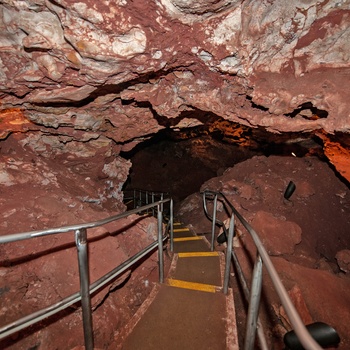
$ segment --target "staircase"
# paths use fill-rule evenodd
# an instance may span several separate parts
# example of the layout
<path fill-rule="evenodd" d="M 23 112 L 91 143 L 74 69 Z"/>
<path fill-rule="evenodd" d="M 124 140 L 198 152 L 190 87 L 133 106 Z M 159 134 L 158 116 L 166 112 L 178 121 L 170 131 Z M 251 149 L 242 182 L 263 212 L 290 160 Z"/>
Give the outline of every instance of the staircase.
<path fill-rule="evenodd" d="M 164 284 L 156 284 L 151 294 L 129 323 L 117 336 L 114 349 L 133 350 L 151 350 L 158 349 L 177 350 L 181 349 L 192 350 L 204 349 L 219 350 L 227 349 L 234 350 L 238 349 L 235 314 L 234 310 L 232 290 L 226 295 L 222 293 L 224 265 L 224 256 L 221 252 L 211 251 L 209 244 L 204 236 L 197 236 L 188 228 L 179 223 L 174 223 L 174 253 L 171 267 L 167 278 Z"/>
<path fill-rule="evenodd" d="M 256 348 L 256 336 L 262 350 L 269 350 L 262 324 L 259 319 L 260 298 L 263 281 L 263 265 L 269 277 L 292 326 L 293 330 L 286 333 L 283 339 L 287 349 L 295 350 L 299 349 L 320 350 L 324 347 L 337 346 L 341 340 L 335 329 L 323 322 L 318 322 L 305 326 L 291 300 L 258 234 L 237 210 L 223 193 L 207 190 L 203 192 L 203 206 L 206 216 L 212 223 L 211 241 L 210 245 L 204 236 L 199 236 L 180 223 L 173 223 L 173 200 L 153 192 L 134 190 L 131 200 L 135 209 L 97 221 L 41 230 L 4 235 L 0 236 L 0 244 L 35 239 L 49 235 L 58 235 L 73 232 L 76 243 L 80 282 L 80 291 L 70 295 L 53 304 L 31 313 L 0 327 L 0 340 L 11 336 L 68 308 L 81 301 L 85 349 L 94 350 L 94 336 L 92 318 L 91 295 L 131 269 L 157 250 L 159 269 L 159 283 L 155 284 L 150 296 L 124 329 L 117 330 L 109 350 L 122 349 L 130 350 L 137 349 L 191 350 L 204 349 L 221 350 L 225 349 L 234 350 L 238 349 L 238 343 L 232 291 L 229 287 L 230 272 L 234 266 L 236 280 L 242 289 L 248 305 L 244 346 L 244 350 L 252 350 Z M 88 248 L 90 229 L 102 226 L 135 214 L 151 214 L 157 217 L 157 239 L 90 284 L 89 277 Z M 233 246 L 234 228 L 238 219 L 251 238 L 257 250 L 250 286 L 248 284 Z M 168 239 L 173 258 L 168 278 L 164 281 L 164 265 L 163 242 Z M 221 252 L 214 252 L 215 228 L 222 227 L 224 240 L 219 237 L 221 242 L 226 241 L 225 258 Z M 219 201 L 222 212 L 230 216 L 228 230 L 224 222 L 217 219 Z M 164 226 L 165 214 L 169 215 L 168 225 Z M 212 210 L 208 210 L 210 202 Z"/>

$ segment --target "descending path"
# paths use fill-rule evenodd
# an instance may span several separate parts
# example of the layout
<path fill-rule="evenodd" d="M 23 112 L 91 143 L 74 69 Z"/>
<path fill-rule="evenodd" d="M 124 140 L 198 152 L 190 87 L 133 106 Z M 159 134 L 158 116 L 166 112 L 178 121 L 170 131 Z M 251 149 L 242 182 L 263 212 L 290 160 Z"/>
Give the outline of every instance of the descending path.
<path fill-rule="evenodd" d="M 222 292 L 222 275 L 224 258 L 222 253 L 210 251 L 209 245 L 205 237 L 196 236 L 191 230 L 180 224 L 174 224 L 174 256 L 167 280 L 164 284 L 157 284 L 146 301 L 132 319 L 130 324 L 121 332 L 116 340 L 116 348 L 126 350 L 186 350 L 208 349 L 215 350 L 238 350 L 234 307 L 231 289 L 226 297 Z"/>

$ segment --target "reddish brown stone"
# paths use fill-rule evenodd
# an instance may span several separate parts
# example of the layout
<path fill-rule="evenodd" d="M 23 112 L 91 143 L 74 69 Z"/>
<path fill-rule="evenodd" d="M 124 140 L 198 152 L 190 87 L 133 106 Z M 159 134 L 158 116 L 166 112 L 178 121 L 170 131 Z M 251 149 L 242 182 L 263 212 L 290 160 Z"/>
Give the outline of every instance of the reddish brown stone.
<path fill-rule="evenodd" d="M 343 272 L 348 273 L 350 272 L 350 250 L 347 249 L 339 251 L 336 255 L 336 259 L 339 267 Z"/>
<path fill-rule="evenodd" d="M 270 255 L 292 254 L 294 252 L 295 246 L 301 242 L 302 236 L 302 232 L 300 227 L 296 223 L 280 219 L 275 217 L 270 213 L 262 211 L 258 211 L 254 217 L 251 225 L 260 233 L 260 237 L 265 247 Z"/>

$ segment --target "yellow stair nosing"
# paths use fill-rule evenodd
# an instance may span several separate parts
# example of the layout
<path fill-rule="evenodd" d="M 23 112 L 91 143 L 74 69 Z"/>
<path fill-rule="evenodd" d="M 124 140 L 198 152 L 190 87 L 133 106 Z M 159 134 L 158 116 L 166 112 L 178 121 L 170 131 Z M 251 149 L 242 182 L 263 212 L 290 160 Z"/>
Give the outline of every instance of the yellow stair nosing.
<path fill-rule="evenodd" d="M 191 231 L 187 228 L 181 228 L 177 229 L 173 229 L 173 232 L 187 232 Z"/>
<path fill-rule="evenodd" d="M 212 252 L 179 252 L 178 255 L 179 258 L 198 257 L 212 257 L 219 256 L 219 253 L 215 251 Z"/>
<path fill-rule="evenodd" d="M 193 290 L 207 292 L 211 293 L 215 293 L 217 289 L 221 288 L 220 287 L 213 285 L 200 283 L 194 282 L 190 282 L 181 280 L 173 279 L 168 279 L 167 284 L 170 286 L 180 288 Z"/>
<path fill-rule="evenodd" d="M 175 242 L 190 241 L 202 240 L 202 237 L 196 236 L 190 236 L 188 237 L 184 237 L 174 238 L 173 241 Z"/>

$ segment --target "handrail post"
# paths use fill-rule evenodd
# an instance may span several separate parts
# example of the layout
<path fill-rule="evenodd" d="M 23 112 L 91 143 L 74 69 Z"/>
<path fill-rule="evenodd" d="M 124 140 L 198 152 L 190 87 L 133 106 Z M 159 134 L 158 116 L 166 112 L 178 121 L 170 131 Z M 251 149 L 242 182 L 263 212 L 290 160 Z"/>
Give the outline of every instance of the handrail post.
<path fill-rule="evenodd" d="M 211 251 L 215 250 L 214 249 L 214 238 L 215 234 L 216 220 L 217 202 L 218 195 L 216 194 L 215 194 L 213 207 L 213 211 L 212 228 L 211 245 Z"/>
<path fill-rule="evenodd" d="M 170 248 L 171 252 L 173 252 L 174 240 L 173 242 L 174 238 L 173 223 L 174 222 L 173 213 L 173 200 L 171 197 L 170 204 Z"/>
<path fill-rule="evenodd" d="M 244 350 L 253 350 L 254 346 L 257 328 L 257 323 L 260 301 L 261 292 L 262 286 L 262 261 L 261 257 L 259 253 L 257 253 L 257 257 L 254 268 L 252 276 L 252 284 L 251 288 L 249 305 L 248 310 L 246 330 Z"/>
<path fill-rule="evenodd" d="M 80 282 L 80 292 L 81 296 L 82 312 L 84 333 L 85 349 L 88 350 L 93 350 L 94 346 L 91 305 L 91 301 L 89 287 L 90 284 L 89 279 L 88 251 L 87 232 L 85 228 L 75 231 L 75 238 L 78 255 L 78 259 Z"/>
<path fill-rule="evenodd" d="M 225 265 L 224 282 L 224 286 L 223 288 L 224 294 L 227 294 L 228 290 L 229 279 L 231 264 L 231 259 L 233 242 L 234 224 L 234 215 L 232 212 L 231 216 L 229 228 L 229 233 L 227 243 L 226 260 Z"/>
<path fill-rule="evenodd" d="M 157 215 L 158 221 L 158 252 L 159 272 L 159 282 L 162 283 L 164 282 L 164 267 L 163 250 L 163 246 L 162 227 L 162 217 L 161 204 L 158 204 L 158 211 Z"/>

